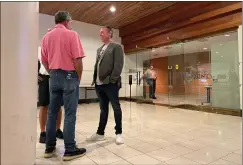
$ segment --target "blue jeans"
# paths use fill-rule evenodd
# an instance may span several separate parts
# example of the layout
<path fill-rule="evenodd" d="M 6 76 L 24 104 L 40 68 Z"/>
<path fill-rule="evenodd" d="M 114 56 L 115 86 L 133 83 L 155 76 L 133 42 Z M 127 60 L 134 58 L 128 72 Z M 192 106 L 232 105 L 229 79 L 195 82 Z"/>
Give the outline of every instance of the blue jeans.
<path fill-rule="evenodd" d="M 79 88 L 80 80 L 78 83 L 78 86 L 76 90 L 76 96 L 78 100 L 79 103 Z"/>
<path fill-rule="evenodd" d="M 156 80 L 152 79 L 147 79 L 146 81 L 149 86 L 149 97 L 155 97 L 156 85 Z"/>
<path fill-rule="evenodd" d="M 64 136 L 64 140 L 65 148 L 67 152 L 71 152 L 75 150 L 76 143 L 75 140 L 75 134 L 76 116 L 78 101 L 77 96 L 79 87 L 79 82 L 77 74 L 75 71 L 52 70 L 50 72 L 49 88 L 50 92 L 50 102 L 49 106 L 47 123 L 46 128 L 46 148 L 52 148 L 56 146 L 56 122 L 60 108 L 62 100 L 63 98 L 65 114 L 64 124 L 64 128 L 63 132 Z"/>

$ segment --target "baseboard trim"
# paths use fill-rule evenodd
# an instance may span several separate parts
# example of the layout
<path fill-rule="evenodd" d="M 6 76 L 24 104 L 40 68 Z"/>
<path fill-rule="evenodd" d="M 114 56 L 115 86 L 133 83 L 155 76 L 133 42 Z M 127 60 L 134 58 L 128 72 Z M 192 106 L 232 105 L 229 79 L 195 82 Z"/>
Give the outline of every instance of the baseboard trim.
<path fill-rule="evenodd" d="M 179 108 L 187 110 L 201 111 L 202 112 L 213 113 L 225 115 L 235 116 L 242 117 L 242 110 L 240 109 L 232 109 L 216 107 L 206 106 L 199 106 L 188 104 L 174 105 L 158 103 L 155 103 L 151 100 L 144 100 L 133 98 L 131 98 L 132 103 L 133 102 L 136 102 L 140 104 L 148 104 L 153 105 L 164 106 L 170 108 Z M 130 101 L 130 98 L 127 97 L 123 100 L 127 101 Z"/>
<path fill-rule="evenodd" d="M 86 103 L 87 104 L 91 103 L 95 103 L 99 102 L 98 98 L 92 98 L 90 99 L 79 99 L 79 102 L 77 103 L 81 104 Z"/>
<path fill-rule="evenodd" d="M 99 99 L 97 98 L 91 98 L 89 99 L 79 99 L 79 104 L 83 104 L 84 103 L 88 104 L 91 103 L 95 103 L 99 102 Z M 126 98 L 125 97 L 121 97 L 118 99 L 122 100 L 126 100 Z"/>
<path fill-rule="evenodd" d="M 151 100 L 144 100 L 133 98 L 130 99 L 129 97 L 120 97 L 120 100 L 127 101 L 135 102 L 139 104 L 148 104 L 153 105 L 164 106 L 170 108 L 179 108 L 187 110 L 201 111 L 202 112 L 213 113 L 225 115 L 236 116 L 242 117 L 242 110 L 240 109 L 230 109 L 217 107 L 203 106 L 199 106 L 189 104 L 173 105 L 158 103 L 153 103 L 153 101 Z M 79 99 L 79 104 L 84 104 L 84 103 L 88 104 L 91 103 L 95 103 L 99 102 L 98 98 L 93 98 L 89 99 Z M 39 103 L 37 103 L 37 107 L 39 107 Z"/>

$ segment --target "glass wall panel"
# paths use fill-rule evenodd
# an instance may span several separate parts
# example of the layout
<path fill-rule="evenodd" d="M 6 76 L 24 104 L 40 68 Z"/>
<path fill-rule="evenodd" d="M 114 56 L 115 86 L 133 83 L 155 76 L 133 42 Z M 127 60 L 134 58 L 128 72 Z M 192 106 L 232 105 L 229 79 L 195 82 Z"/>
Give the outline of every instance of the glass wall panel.
<path fill-rule="evenodd" d="M 129 100 L 131 94 L 131 100 L 135 100 L 138 102 L 147 102 L 145 101 L 151 102 L 151 98 L 149 96 L 149 86 L 146 80 L 147 80 L 146 76 L 144 74 L 149 67 L 150 69 L 151 61 L 151 50 L 149 49 L 147 50 L 139 51 L 139 52 L 127 55 L 126 54 L 125 60 L 125 64 L 123 73 L 124 77 L 124 79 L 123 83 L 125 87 L 125 97 Z M 130 87 L 129 81 L 129 77 L 131 77 L 132 82 Z"/>
<path fill-rule="evenodd" d="M 137 102 L 152 102 L 151 94 L 149 93 L 151 93 L 153 89 L 153 85 L 150 81 L 150 76 L 151 58 L 151 49 L 147 49 L 139 52 L 136 54 L 136 75 L 134 76 L 134 80 L 136 83 L 136 90 Z"/>
<path fill-rule="evenodd" d="M 236 109 L 240 109 L 240 97 L 239 74 L 239 58 L 238 47 L 237 32 L 231 32 L 222 34 L 206 38 L 204 38 L 184 43 L 184 57 L 185 69 L 184 73 L 185 79 L 185 103 L 190 106 L 190 105 L 203 107 L 208 106 L 213 108 Z"/>
<path fill-rule="evenodd" d="M 222 37 L 229 39 L 224 41 L 213 43 L 211 45 L 211 72 L 213 80 L 212 83 L 212 94 L 211 103 L 212 107 L 217 107 L 235 109 L 240 109 L 240 97 L 239 74 L 239 57 L 238 48 L 237 33 L 229 33 L 231 34 L 226 34 Z M 217 37 L 220 38 L 221 36 Z"/>
<path fill-rule="evenodd" d="M 153 67 L 153 69 L 156 75 L 156 80 L 154 81 L 155 87 L 155 93 L 154 95 L 155 97 L 151 99 L 153 102 L 153 103 L 161 105 L 168 105 L 168 80 L 169 82 L 168 75 L 168 57 L 169 47 L 165 46 L 167 47 L 162 47 L 154 49 L 152 49 L 151 54 L 151 63 Z"/>
<path fill-rule="evenodd" d="M 177 43 L 179 44 L 175 44 L 168 47 L 168 103 L 170 107 L 184 107 L 185 101 L 185 92 L 184 77 L 183 73 L 184 69 L 184 44 L 182 43 Z"/>
<path fill-rule="evenodd" d="M 132 76 L 131 97 L 139 102 L 157 103 L 163 105 L 169 105 L 169 107 L 177 107 L 190 109 L 193 107 L 192 109 L 213 108 L 234 109 L 240 109 L 240 89 L 239 66 L 238 35 L 236 31 L 235 31 L 194 40 L 187 42 L 182 42 L 150 50 L 151 49 L 145 50 L 126 56 L 125 69 L 124 74 L 126 87 L 125 92 L 126 97 L 130 97 L 129 75 Z M 152 70 L 156 72 L 157 78 L 154 85 L 156 84 L 155 90 L 152 94 L 156 97 L 151 96 L 151 80 L 149 81 L 151 74 L 151 66 L 153 66 Z"/>
<path fill-rule="evenodd" d="M 129 83 L 129 76 L 132 76 L 133 80 L 135 77 L 134 77 L 136 74 L 136 53 L 132 54 L 130 54 L 125 56 L 125 62 L 123 74 L 124 76 L 123 88 L 125 88 L 125 95 L 126 99 L 130 99 L 130 94 L 132 99 L 136 98 L 136 82 L 133 81 L 131 85 L 131 89 Z"/>
<path fill-rule="evenodd" d="M 210 56 L 211 52 L 210 51 L 209 44 L 207 43 L 207 39 L 198 39 L 200 40 L 189 41 L 191 42 L 186 42 L 184 45 L 184 60 L 185 66 L 184 70 L 185 82 L 185 100 L 186 106 L 200 106 L 207 103 L 207 89 L 212 87 L 210 87 L 212 83 L 211 74 L 211 61 Z"/>

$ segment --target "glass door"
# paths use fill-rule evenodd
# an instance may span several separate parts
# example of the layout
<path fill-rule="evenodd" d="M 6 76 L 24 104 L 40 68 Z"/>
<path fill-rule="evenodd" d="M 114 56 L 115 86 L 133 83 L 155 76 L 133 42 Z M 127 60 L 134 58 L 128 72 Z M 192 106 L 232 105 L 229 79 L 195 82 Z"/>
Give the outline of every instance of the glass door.
<path fill-rule="evenodd" d="M 184 69 L 184 43 L 178 43 L 167 47 L 165 48 L 168 49 L 168 104 L 170 108 L 173 108 L 178 107 L 183 108 L 185 99 L 185 88 Z"/>
<path fill-rule="evenodd" d="M 136 99 L 138 103 L 142 103 L 147 102 L 151 103 L 152 101 L 149 94 L 150 90 L 149 76 L 148 71 L 150 69 L 151 63 L 151 49 L 146 49 L 136 54 L 136 77 L 135 75 L 136 83 L 136 94 L 137 98 Z"/>
<path fill-rule="evenodd" d="M 188 42 L 184 43 L 184 65 L 185 93 L 185 107 L 187 106 L 188 107 L 201 108 L 202 105 L 207 105 L 209 104 L 208 97 L 210 97 L 209 90 L 211 90 L 211 68 L 210 60 L 211 62 L 210 54 L 211 56 L 210 48 L 207 38 L 203 38 L 201 39 L 195 40 Z"/>

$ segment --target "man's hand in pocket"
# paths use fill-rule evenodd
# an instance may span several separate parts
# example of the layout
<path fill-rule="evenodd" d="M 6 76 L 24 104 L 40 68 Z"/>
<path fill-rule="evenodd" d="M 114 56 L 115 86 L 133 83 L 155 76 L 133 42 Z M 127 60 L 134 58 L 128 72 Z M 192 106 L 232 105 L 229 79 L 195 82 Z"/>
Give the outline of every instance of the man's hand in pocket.
<path fill-rule="evenodd" d="M 44 81 L 43 80 L 43 78 L 39 76 L 38 77 L 38 82 Z"/>
<path fill-rule="evenodd" d="M 94 80 L 91 84 L 91 86 L 94 86 L 95 85 Z"/>

